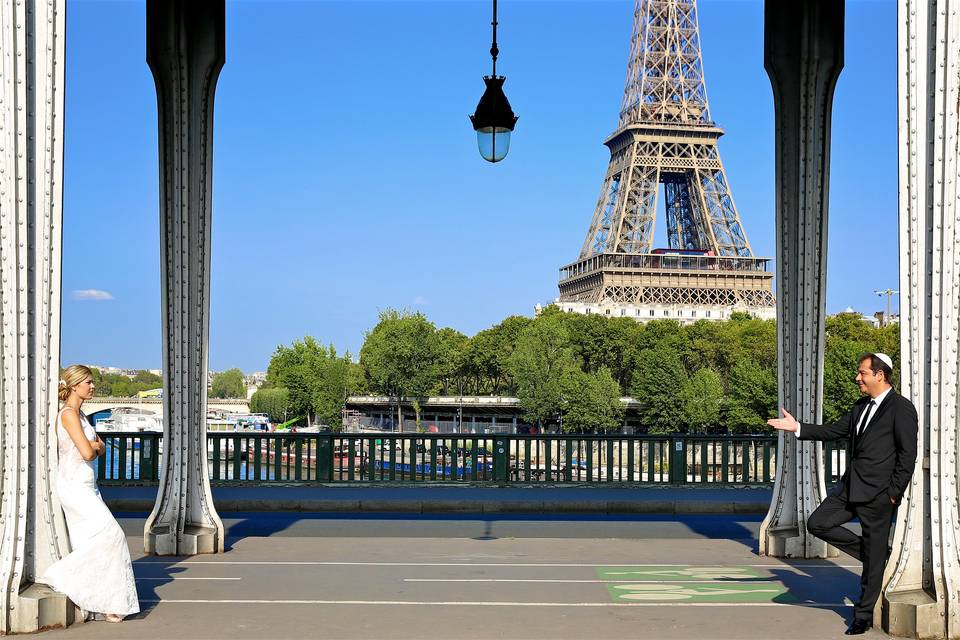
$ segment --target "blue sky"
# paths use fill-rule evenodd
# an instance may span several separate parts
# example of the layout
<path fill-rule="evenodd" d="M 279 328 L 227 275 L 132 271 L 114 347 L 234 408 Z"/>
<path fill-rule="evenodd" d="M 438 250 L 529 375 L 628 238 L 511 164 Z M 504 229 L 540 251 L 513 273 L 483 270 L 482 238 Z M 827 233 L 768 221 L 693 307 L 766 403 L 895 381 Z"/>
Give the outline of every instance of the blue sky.
<path fill-rule="evenodd" d="M 559 267 L 576 259 L 590 221 L 610 154 L 601 141 L 614 131 L 623 88 L 631 28 L 632 0 L 500 0 L 499 71 L 507 76 L 505 90 L 519 119 L 507 160 L 494 166 L 480 159 L 469 121 L 489 70 L 489 1 L 227 1 L 226 62 L 216 91 L 210 368 L 264 370 L 275 347 L 308 334 L 356 353 L 381 310 L 391 307 L 421 310 L 436 323 L 472 335 L 512 314 L 532 315 L 533 306 L 556 298 Z M 62 361 L 154 369 L 161 364 L 161 338 L 156 104 L 152 77 L 145 61 L 145 3 L 132 0 L 73 0 L 67 3 L 67 38 Z M 847 1 L 845 65 L 834 100 L 827 311 L 853 308 L 869 314 L 886 306 L 874 289 L 897 288 L 896 3 L 885 1 Z M 712 117 L 727 131 L 719 145 L 735 200 L 756 255 L 775 254 L 772 90 L 762 65 L 762 0 L 700 0 L 700 27 Z"/>

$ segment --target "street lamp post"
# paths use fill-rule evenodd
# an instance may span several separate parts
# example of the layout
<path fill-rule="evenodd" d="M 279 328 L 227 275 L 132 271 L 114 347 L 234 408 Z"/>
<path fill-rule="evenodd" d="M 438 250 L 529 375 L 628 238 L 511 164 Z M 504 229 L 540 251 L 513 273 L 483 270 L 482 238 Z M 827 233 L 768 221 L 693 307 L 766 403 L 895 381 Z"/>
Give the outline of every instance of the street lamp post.
<path fill-rule="evenodd" d="M 873 292 L 879 296 L 886 295 L 887 305 L 886 314 L 884 318 L 883 326 L 889 325 L 891 311 L 891 307 L 890 303 L 892 295 L 899 294 L 899 290 L 893 290 L 889 288 L 883 290 L 876 290 Z"/>
<path fill-rule="evenodd" d="M 496 63 L 499 52 L 496 38 L 497 24 L 497 0 L 493 0 L 493 38 L 490 53 L 492 57 L 492 75 L 483 77 L 486 88 L 477 106 L 475 114 L 470 116 L 473 127 L 477 133 L 478 147 L 483 158 L 492 163 L 498 162 L 506 156 L 509 150 L 511 134 L 518 118 L 512 110 L 503 90 L 505 76 L 498 76 L 496 72 Z"/>

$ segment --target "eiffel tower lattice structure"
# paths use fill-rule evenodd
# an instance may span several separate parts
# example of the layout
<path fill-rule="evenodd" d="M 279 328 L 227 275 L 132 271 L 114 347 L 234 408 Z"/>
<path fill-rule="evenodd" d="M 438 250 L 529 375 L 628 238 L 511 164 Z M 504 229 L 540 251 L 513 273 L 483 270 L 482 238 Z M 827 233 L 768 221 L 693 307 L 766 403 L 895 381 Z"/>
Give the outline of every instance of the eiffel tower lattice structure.
<path fill-rule="evenodd" d="M 716 142 L 724 132 L 711 119 L 702 63 L 696 0 L 636 0 L 630 56 L 618 128 L 605 142 L 612 155 L 591 225 L 577 261 L 561 268 L 559 307 L 571 311 L 631 316 L 641 320 L 668 317 L 688 323 L 700 319 L 720 319 L 739 309 L 767 319 L 775 317 L 775 305 L 769 259 L 754 257 L 730 191 Z M 653 248 L 653 241 L 661 183 L 668 248 Z"/>

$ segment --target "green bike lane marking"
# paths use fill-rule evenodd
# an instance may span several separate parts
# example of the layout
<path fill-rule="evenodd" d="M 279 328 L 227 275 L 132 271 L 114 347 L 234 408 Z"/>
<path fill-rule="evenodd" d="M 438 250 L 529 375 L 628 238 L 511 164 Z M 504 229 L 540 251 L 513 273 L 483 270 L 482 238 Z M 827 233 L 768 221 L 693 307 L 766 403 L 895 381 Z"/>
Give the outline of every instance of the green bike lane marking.
<path fill-rule="evenodd" d="M 610 597 L 617 602 L 648 602 L 727 603 L 790 602 L 796 600 L 779 581 L 766 579 L 754 568 L 747 566 L 642 566 L 620 567 L 612 566 L 596 567 L 596 574 L 602 579 L 614 581 L 605 585 Z"/>

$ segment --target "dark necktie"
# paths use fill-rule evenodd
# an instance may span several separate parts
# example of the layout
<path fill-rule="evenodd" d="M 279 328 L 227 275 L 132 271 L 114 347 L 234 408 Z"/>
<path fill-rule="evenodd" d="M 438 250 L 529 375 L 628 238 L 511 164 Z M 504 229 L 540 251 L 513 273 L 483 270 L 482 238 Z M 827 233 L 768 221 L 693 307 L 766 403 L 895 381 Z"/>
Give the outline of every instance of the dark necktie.
<path fill-rule="evenodd" d="M 871 411 L 875 404 L 875 403 L 872 399 L 868 404 L 865 410 L 862 418 L 859 424 L 857 432 L 857 437 L 860 437 L 865 429 L 870 416 Z"/>

